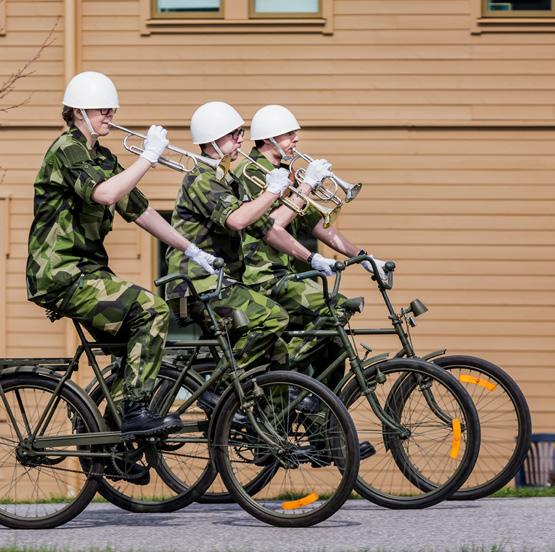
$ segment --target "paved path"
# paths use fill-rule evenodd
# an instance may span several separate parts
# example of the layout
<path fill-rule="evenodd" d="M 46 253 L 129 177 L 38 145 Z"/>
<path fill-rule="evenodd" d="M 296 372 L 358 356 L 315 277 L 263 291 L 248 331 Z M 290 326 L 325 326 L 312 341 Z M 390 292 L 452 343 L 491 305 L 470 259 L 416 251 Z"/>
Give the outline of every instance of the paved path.
<path fill-rule="evenodd" d="M 283 529 L 266 526 L 233 505 L 208 506 L 195 504 L 179 512 L 170 514 L 132 514 L 106 504 L 92 504 L 78 517 L 64 526 L 46 531 L 17 531 L 0 528 L 0 544 L 17 544 L 21 546 L 50 546 L 61 550 L 80 551 L 109 547 L 116 551 L 231 551 L 355 551 L 362 550 L 386 552 L 408 551 L 461 552 L 461 547 L 466 546 L 469 552 L 490 552 L 492 546 L 499 546 L 503 552 L 555 552 L 555 498 L 521 498 L 517 499 L 485 499 L 474 502 L 448 502 L 422 511 L 398 511 L 386 510 L 361 500 L 350 501 L 334 516 L 316 527 L 301 529 Z"/>

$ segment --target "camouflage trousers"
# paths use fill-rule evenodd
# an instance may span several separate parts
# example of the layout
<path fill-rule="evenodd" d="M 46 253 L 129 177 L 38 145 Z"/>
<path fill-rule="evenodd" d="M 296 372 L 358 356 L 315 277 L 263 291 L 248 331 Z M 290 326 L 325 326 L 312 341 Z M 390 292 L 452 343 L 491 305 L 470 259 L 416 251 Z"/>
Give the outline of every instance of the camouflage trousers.
<path fill-rule="evenodd" d="M 86 274 L 83 274 L 74 290 L 69 297 L 63 295 L 53 303 L 41 306 L 55 310 L 61 314 L 80 322 L 98 342 L 126 343 L 125 351 L 112 351 L 116 354 L 122 354 L 125 359 L 124 367 L 112 387 L 112 395 L 117 401 L 123 399 L 133 402 L 147 400 L 152 390 L 160 367 L 169 321 L 169 309 L 164 300 L 151 292 L 135 284 L 122 280 L 109 271 L 101 270 Z"/>
<path fill-rule="evenodd" d="M 289 281 L 283 283 L 279 281 L 274 280 L 257 285 L 256 289 L 270 297 L 282 306 L 288 313 L 290 322 L 288 329 L 295 330 L 328 330 L 334 328 L 329 309 L 324 300 L 322 287 L 316 282 L 312 280 L 304 280 L 299 282 Z M 343 346 L 338 338 L 311 338 L 293 337 L 287 343 L 289 355 L 290 368 L 317 378 L 343 350 Z M 335 385 L 342 377 L 345 369 L 344 365 L 339 367 L 323 382 L 333 389 Z M 335 309 L 336 313 L 345 324 L 348 319 L 346 311 L 340 307 L 345 300 L 345 296 L 339 295 Z"/>
<path fill-rule="evenodd" d="M 287 346 L 280 336 L 288 324 L 288 315 L 279 305 L 264 295 L 256 292 L 240 284 L 235 284 L 223 289 L 221 299 L 215 299 L 210 303 L 218 318 L 230 318 L 235 310 L 244 312 L 249 320 L 248 327 L 238 336 L 231 331 L 230 335 L 233 354 L 238 368 L 249 369 L 261 364 L 271 363 L 273 369 L 288 368 L 288 357 Z M 191 306 L 191 317 L 196 320 L 207 320 L 207 315 L 202 305 L 194 302 Z M 177 313 L 178 302 L 169 301 L 171 308 Z"/>

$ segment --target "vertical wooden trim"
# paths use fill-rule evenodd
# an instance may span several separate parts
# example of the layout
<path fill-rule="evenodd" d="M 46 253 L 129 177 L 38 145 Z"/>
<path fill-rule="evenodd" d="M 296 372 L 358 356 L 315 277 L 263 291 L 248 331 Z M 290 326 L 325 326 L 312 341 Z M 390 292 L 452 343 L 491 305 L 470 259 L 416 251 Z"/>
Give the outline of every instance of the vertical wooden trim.
<path fill-rule="evenodd" d="M 8 244 L 10 223 L 9 202 L 9 198 L 4 198 L 0 197 L 0 221 L 3 221 L 0 227 L 0 231 L 2 231 L 2 236 L 0 239 L 0 356 L 7 356 L 7 322 L 6 303 L 7 293 L 6 289 L 7 283 L 6 278 L 7 272 Z"/>
<path fill-rule="evenodd" d="M 482 31 L 477 21 L 481 18 L 482 12 L 482 0 L 471 0 L 470 5 L 471 14 L 470 21 L 470 27 L 471 34 L 481 34 Z"/>
<path fill-rule="evenodd" d="M 137 226 L 138 265 L 140 272 L 140 277 L 137 283 L 146 289 L 154 290 L 153 254 L 155 243 L 155 239 L 149 233 Z"/>
<path fill-rule="evenodd" d="M 334 31 L 334 4 L 336 0 L 321 0 L 321 7 L 322 15 L 326 22 L 323 30 L 321 34 L 328 35 L 333 35 Z"/>
<path fill-rule="evenodd" d="M 6 33 L 6 4 L 7 0 L 0 0 L 0 36 L 4 36 Z"/>
<path fill-rule="evenodd" d="M 77 26 L 80 0 L 65 0 L 64 5 L 64 42 L 65 46 L 64 57 L 64 69 L 65 85 L 78 71 L 78 37 Z"/>
<path fill-rule="evenodd" d="M 78 72 L 79 62 L 78 18 L 80 14 L 80 0 L 64 0 L 64 86 L 68 83 L 71 78 Z M 64 318 L 65 328 L 65 356 L 73 356 L 77 346 L 77 335 L 72 322 L 71 318 Z"/>
<path fill-rule="evenodd" d="M 224 2 L 223 8 L 224 18 L 230 20 L 247 20 L 249 17 L 249 11 L 248 4 L 246 0 L 241 1 L 233 0 L 234 1 Z"/>

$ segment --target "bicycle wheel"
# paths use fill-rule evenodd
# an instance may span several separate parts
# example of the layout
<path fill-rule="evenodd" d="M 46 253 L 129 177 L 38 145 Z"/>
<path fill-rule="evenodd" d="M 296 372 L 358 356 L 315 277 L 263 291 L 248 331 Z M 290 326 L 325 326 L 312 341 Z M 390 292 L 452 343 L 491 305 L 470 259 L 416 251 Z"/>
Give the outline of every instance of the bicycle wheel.
<path fill-rule="evenodd" d="M 44 529 L 58 526 L 77 516 L 89 503 L 96 493 L 98 476 L 102 474 L 103 462 L 94 458 L 88 458 L 89 471 L 84 474 L 77 457 L 71 454 L 91 450 L 89 446 L 68 444 L 53 445 L 40 449 L 33 444 L 34 436 L 42 438 L 60 438 L 75 434 L 78 426 L 85 432 L 96 432 L 99 428 L 94 415 L 80 397 L 67 385 L 61 386 L 46 426 L 39 424 L 48 403 L 52 398 L 58 381 L 36 374 L 15 374 L 0 379 L 4 395 L 2 403 L 5 410 L 0 428 L 0 524 L 16 529 Z"/>
<path fill-rule="evenodd" d="M 98 492 L 111 503 L 127 511 L 147 513 L 171 512 L 183 508 L 195 500 L 216 475 L 211 465 L 206 434 L 209 422 L 203 411 L 192 406 L 183 416 L 184 421 L 198 423 L 198 431 L 179 434 L 172 434 L 153 442 L 121 444 L 113 447 L 111 461 L 106 464 L 104 477 L 99 483 Z M 151 408 L 161 414 L 167 414 L 168 409 L 164 412 L 159 411 L 165 397 L 171 390 L 179 374 L 169 365 L 163 363 L 157 378 Z M 198 383 L 186 377 L 175 394 L 170 411 L 181 404 L 198 387 Z M 97 387 L 91 392 L 91 396 L 102 410 L 104 402 L 101 387 Z M 109 387 L 115 376 L 111 376 L 105 379 Z"/>
<path fill-rule="evenodd" d="M 254 418 L 260 429 L 256 429 L 249 423 L 240 426 L 233 418 L 242 415 L 240 402 L 235 393 L 228 398 L 220 411 L 214 443 L 216 465 L 223 481 L 238 503 L 256 518 L 273 525 L 284 527 L 305 527 L 321 522 L 337 511 L 349 496 L 356 477 L 359 462 L 358 443 L 352 422 L 345 408 L 331 391 L 315 380 L 299 373 L 277 371 L 258 376 L 243 384 L 246 404 L 252 404 Z M 301 412 L 297 409 L 299 401 L 290 399 L 299 395 L 313 396 L 319 403 L 319 409 L 313 413 Z M 271 480 L 256 493 L 247 487 L 259 473 L 271 466 Z M 270 445 L 263 436 L 270 440 Z"/>
<path fill-rule="evenodd" d="M 479 414 L 481 431 L 481 446 L 477 462 L 469 478 L 451 498 L 471 500 L 488 496 L 506 485 L 516 474 L 528 451 L 531 434 L 531 421 L 529 407 L 522 392 L 514 380 L 501 368 L 481 358 L 463 355 L 452 355 L 434 359 L 433 363 L 447 370 L 461 382 L 473 400 Z"/>
<path fill-rule="evenodd" d="M 475 407 L 462 385 L 446 372 L 429 363 L 410 359 L 399 359 L 387 361 L 371 366 L 364 371 L 365 382 L 372 393 L 368 400 L 362 392 L 356 378 L 350 380 L 340 394 L 353 419 L 361 441 L 370 441 L 375 449 L 374 454 L 362 460 L 355 488 L 365 498 L 386 508 L 405 509 L 429 507 L 447 498 L 466 480 L 475 464 L 479 449 L 480 429 Z"/>

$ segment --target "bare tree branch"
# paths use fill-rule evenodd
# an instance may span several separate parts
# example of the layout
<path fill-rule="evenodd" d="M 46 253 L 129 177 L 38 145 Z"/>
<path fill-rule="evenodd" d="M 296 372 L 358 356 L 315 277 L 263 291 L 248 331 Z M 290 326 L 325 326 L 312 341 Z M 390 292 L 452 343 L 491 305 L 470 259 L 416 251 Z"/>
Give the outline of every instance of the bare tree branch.
<path fill-rule="evenodd" d="M 54 25 L 41 45 L 33 57 L 14 73 L 7 78 L 0 86 L 0 102 L 15 89 L 15 86 L 18 81 L 34 73 L 34 70 L 30 69 L 33 63 L 39 59 L 45 49 L 52 45 L 55 41 L 54 34 L 60 20 L 59 16 Z M 16 104 L 0 107 L 0 112 L 6 112 L 26 104 L 30 100 L 30 96 Z"/>

